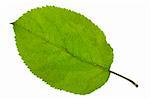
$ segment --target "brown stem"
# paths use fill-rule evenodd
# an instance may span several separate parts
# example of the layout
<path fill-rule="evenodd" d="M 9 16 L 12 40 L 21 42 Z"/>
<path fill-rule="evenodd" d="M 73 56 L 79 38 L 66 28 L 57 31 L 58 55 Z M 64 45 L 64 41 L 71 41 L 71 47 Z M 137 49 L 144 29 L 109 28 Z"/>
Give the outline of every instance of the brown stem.
<path fill-rule="evenodd" d="M 132 83 L 135 87 L 139 87 L 137 86 L 139 85 L 130 79 L 119 74 L 110 70 L 110 73 L 114 74 L 127 80 Z"/>

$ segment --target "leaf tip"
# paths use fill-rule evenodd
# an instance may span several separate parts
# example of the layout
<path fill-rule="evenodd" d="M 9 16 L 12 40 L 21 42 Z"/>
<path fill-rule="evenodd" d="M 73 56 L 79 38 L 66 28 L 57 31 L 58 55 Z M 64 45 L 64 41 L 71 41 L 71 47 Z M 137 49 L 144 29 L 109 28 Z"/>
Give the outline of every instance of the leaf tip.
<path fill-rule="evenodd" d="M 12 22 L 9 24 L 14 25 L 15 22 Z"/>

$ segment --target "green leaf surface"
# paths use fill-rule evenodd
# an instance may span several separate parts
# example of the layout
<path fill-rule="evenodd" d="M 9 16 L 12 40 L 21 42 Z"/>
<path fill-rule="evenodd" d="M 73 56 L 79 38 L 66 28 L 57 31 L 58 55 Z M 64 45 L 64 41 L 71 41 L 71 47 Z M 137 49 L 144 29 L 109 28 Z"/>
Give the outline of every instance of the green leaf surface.
<path fill-rule="evenodd" d="M 25 63 L 31 71 L 32 73 L 36 75 L 52 87 L 70 92 L 78 94 L 86 94 L 90 93 L 104 85 L 104 84 L 108 79 L 110 74 L 109 70 L 111 65 L 113 61 L 113 51 L 109 44 L 107 43 L 106 38 L 103 32 L 94 24 L 88 19 L 84 16 L 78 13 L 65 9 L 52 6 L 45 7 L 34 9 L 26 13 L 15 22 L 13 23 L 13 27 L 15 32 L 16 38 L 16 44 L 20 55 Z"/>

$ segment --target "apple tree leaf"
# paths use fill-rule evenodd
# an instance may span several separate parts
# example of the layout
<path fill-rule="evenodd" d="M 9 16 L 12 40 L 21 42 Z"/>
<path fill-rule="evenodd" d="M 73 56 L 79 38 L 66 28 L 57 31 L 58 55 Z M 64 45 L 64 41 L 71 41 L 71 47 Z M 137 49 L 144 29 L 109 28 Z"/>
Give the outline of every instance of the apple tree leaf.
<path fill-rule="evenodd" d="M 31 72 L 51 86 L 57 89 L 65 90 L 66 91 L 77 94 L 86 94 L 90 93 L 104 85 L 108 79 L 110 74 L 109 70 L 111 65 L 113 61 L 113 51 L 109 44 L 107 43 L 106 38 L 102 30 L 99 28 L 86 17 L 78 13 L 71 11 L 67 9 L 50 6 L 45 7 L 33 9 L 24 14 L 18 20 L 13 23 L 12 22 L 15 33 L 16 43 L 19 53 L 22 58 L 24 62 L 31 71 Z"/>

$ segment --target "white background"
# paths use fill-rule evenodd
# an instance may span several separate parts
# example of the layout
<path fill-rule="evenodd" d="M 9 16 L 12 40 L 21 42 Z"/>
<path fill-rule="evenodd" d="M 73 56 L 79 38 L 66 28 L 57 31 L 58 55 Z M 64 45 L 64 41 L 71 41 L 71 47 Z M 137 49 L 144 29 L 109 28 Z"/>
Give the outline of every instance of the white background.
<path fill-rule="evenodd" d="M 0 0 L 0 99 L 92 99 L 132 99 L 150 99 L 150 9 L 148 1 L 140 0 Z M 10 23 L 16 20 L 24 13 L 29 10 L 33 8 L 39 7 L 45 5 L 55 5 L 59 7 L 63 7 L 82 13 L 90 19 L 96 24 L 104 31 L 108 41 L 114 49 L 114 61 L 110 69 L 128 77 L 132 79 L 139 84 L 139 88 L 135 88 L 132 84 L 125 80 L 119 77 L 112 74 L 111 75 L 107 83 L 101 88 L 88 95 L 77 95 L 63 91 L 56 90 L 43 82 L 38 78 L 36 77 L 30 72 L 22 61 L 18 53 L 15 43 L 14 32 Z"/>

